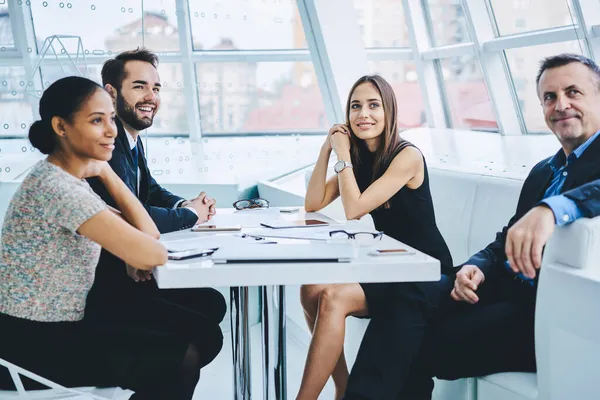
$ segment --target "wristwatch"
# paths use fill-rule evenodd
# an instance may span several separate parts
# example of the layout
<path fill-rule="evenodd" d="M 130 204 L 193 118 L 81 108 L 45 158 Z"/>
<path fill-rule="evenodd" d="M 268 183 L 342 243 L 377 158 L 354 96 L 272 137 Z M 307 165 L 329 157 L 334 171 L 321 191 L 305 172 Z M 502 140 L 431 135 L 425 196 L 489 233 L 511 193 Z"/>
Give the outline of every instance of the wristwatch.
<path fill-rule="evenodd" d="M 335 173 L 339 174 L 341 172 L 346 168 L 353 168 L 352 164 L 349 162 L 344 161 L 342 160 L 338 160 L 334 165 L 334 169 Z"/>

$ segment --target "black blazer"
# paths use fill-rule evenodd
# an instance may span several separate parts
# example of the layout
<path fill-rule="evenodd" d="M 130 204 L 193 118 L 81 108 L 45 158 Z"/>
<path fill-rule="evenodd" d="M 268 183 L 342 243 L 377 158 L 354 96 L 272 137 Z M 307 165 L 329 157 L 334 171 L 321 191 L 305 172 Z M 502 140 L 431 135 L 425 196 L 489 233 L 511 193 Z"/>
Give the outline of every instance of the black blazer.
<path fill-rule="evenodd" d="M 185 208 L 171 209 L 181 198 L 161 187 L 152 177 L 148 168 L 143 147 L 142 140 L 138 138 L 137 145 L 139 150 L 140 188 L 138 198 L 153 220 L 161 233 L 165 233 L 193 227 L 198 218 L 193 212 Z M 106 300 L 112 297 L 120 290 L 126 291 L 132 279 L 127 275 L 125 262 L 103 249 L 100 258 L 96 274 L 94 286 L 88 297 L 88 307 L 86 312 L 91 311 L 97 307 L 102 307 Z M 132 154 L 124 128 L 121 122 L 117 119 L 118 134 L 116 138 L 112 157 L 109 163 L 112 168 L 132 192 L 136 195 L 137 178 Z M 93 190 L 110 206 L 117 208 L 115 202 L 98 178 L 90 178 L 88 181 Z"/>
<path fill-rule="evenodd" d="M 491 243 L 484 249 L 471 257 L 464 265 L 470 264 L 478 266 L 484 273 L 487 281 L 505 271 L 504 263 L 507 259 L 505 252 L 505 243 L 508 229 L 541 201 L 554 173 L 548 164 L 550 157 L 536 164 L 525 180 L 519 198 L 516 213 L 505 227 L 496 236 L 496 240 Z M 592 218 L 600 215 L 600 138 L 596 138 L 585 151 L 580 158 L 573 162 L 569 168 L 569 174 L 561 190 L 561 194 L 574 201 L 585 218 Z"/>
<path fill-rule="evenodd" d="M 197 217 L 191 210 L 184 208 L 171 209 L 182 198 L 173 194 L 159 185 L 151 175 L 146 160 L 142 140 L 138 139 L 137 144 L 139 151 L 140 186 L 138 198 L 154 221 L 161 233 L 165 233 L 190 228 L 197 222 Z M 112 168 L 134 194 L 136 194 L 137 178 L 132 154 L 124 127 L 121 122 L 117 119 L 118 134 L 116 138 L 112 157 L 109 163 Z M 108 205 L 117 208 L 115 202 L 99 179 L 93 178 L 87 180 L 93 189 Z"/>

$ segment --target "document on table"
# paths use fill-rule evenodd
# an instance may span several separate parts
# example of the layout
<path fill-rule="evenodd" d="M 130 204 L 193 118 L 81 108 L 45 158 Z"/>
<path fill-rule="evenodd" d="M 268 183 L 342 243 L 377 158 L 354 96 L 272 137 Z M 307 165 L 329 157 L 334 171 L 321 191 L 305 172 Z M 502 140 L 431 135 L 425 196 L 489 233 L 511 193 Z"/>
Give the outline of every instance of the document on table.
<path fill-rule="evenodd" d="M 269 220 L 276 220 L 280 217 L 278 209 L 275 208 L 271 209 L 263 209 L 241 210 L 226 214 L 220 214 L 218 213 L 207 222 L 202 224 L 198 224 L 198 226 L 206 225 L 229 226 L 235 226 L 242 225 L 242 228 L 247 228 L 260 227 L 260 223 Z"/>
<path fill-rule="evenodd" d="M 213 249 L 225 246 L 234 246 L 244 242 L 243 238 L 234 236 L 230 234 L 218 235 L 220 234 L 204 235 L 200 234 L 195 238 L 190 238 L 174 240 L 160 240 L 169 252 L 179 252 L 197 249 Z"/>

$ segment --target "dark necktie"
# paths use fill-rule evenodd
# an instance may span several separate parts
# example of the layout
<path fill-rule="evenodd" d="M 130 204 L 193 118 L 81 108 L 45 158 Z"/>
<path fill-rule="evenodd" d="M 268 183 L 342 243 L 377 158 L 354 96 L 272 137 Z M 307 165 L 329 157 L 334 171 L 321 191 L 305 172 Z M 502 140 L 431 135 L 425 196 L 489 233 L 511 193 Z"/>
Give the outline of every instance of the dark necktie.
<path fill-rule="evenodd" d="M 135 175 L 136 189 L 139 193 L 139 188 L 138 169 L 139 151 L 136 143 L 136 145 L 131 149 L 133 161 L 133 167 Z"/>
<path fill-rule="evenodd" d="M 138 158 L 140 153 L 137 147 L 137 143 L 131 150 L 131 155 L 133 158 L 133 162 L 134 170 L 137 176 L 138 162 Z"/>

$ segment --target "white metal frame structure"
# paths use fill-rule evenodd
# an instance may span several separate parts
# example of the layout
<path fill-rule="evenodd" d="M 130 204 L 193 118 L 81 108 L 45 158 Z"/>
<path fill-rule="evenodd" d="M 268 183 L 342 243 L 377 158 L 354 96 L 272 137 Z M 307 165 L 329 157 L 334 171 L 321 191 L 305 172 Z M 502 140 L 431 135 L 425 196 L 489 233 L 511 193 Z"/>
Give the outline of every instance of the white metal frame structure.
<path fill-rule="evenodd" d="M 424 98 L 426 121 L 432 127 L 450 127 L 448 99 L 445 95 L 440 68 L 436 68 L 436 63 L 446 58 L 474 54 L 480 62 L 483 78 L 493 107 L 500 133 L 510 135 L 527 133 L 504 53 L 508 49 L 577 40 L 584 43 L 584 54 L 594 57 L 600 53 L 600 3 L 596 0 L 567 0 L 575 22 L 571 25 L 499 37 L 495 24 L 491 2 L 487 0 L 455 0 L 462 8 L 472 41 L 448 46 L 435 46 L 431 31 L 426 28 L 430 0 L 398 0 L 403 5 L 411 46 L 407 48 L 364 48 L 356 22 L 356 14 L 352 2 L 339 0 L 296 0 L 308 44 L 307 49 L 216 51 L 193 50 L 189 0 L 176 0 L 180 53 L 160 54 L 161 63 L 178 63 L 183 65 L 183 82 L 187 116 L 191 141 L 198 142 L 203 135 L 212 136 L 217 134 L 202 131 L 202 125 L 195 71 L 195 63 L 214 62 L 293 62 L 300 61 L 313 62 L 329 122 L 334 123 L 343 119 L 343 104 L 351 83 L 359 76 L 367 72 L 366 61 L 398 60 L 414 62 L 417 66 L 418 78 Z M 0 53 L 0 66 L 24 66 L 28 76 L 33 76 L 38 53 L 29 1 L 7 1 L 16 47 Z M 87 55 L 88 65 L 97 65 L 108 59 L 108 55 Z M 63 61 L 44 58 L 41 65 L 51 65 Z M 41 88 L 38 71 L 35 91 Z M 178 137 L 180 132 L 172 132 Z"/>

